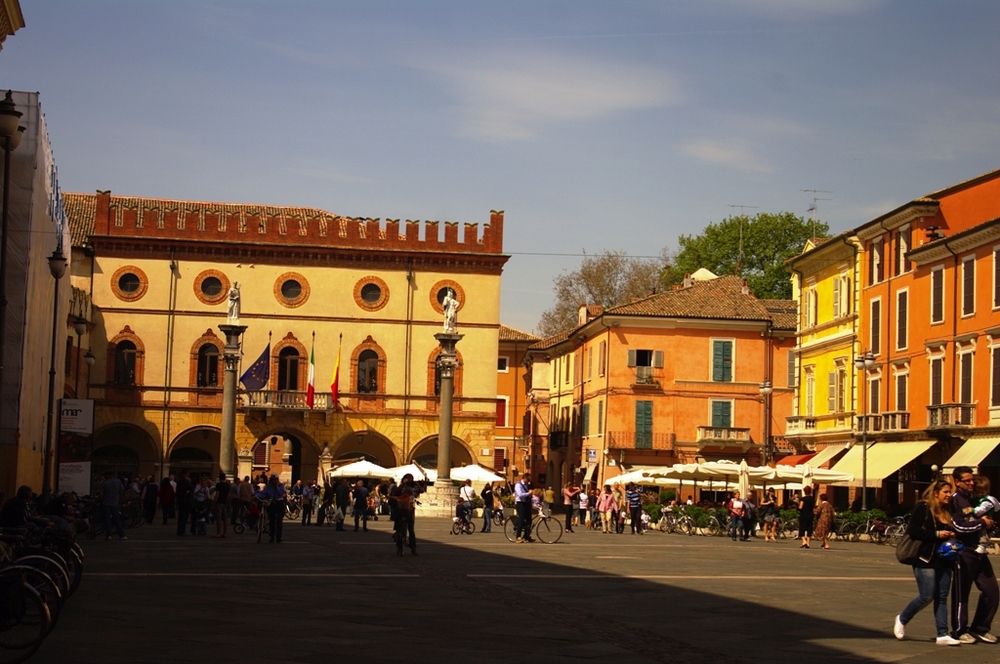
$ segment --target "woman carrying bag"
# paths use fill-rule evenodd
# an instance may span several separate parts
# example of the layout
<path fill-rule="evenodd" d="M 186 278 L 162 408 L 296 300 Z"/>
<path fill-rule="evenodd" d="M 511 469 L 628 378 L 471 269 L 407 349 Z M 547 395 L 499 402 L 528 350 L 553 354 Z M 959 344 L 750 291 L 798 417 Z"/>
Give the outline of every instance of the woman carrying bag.
<path fill-rule="evenodd" d="M 933 601 L 938 645 L 956 646 L 962 643 L 949 635 L 947 597 L 951 584 L 954 562 L 943 559 L 938 550 L 939 543 L 953 538 L 951 502 L 952 492 L 951 484 L 945 480 L 937 480 L 924 492 L 922 501 L 918 502 L 913 511 L 905 534 L 919 545 L 916 559 L 909 561 L 912 566 L 919 593 L 896 618 L 893 631 L 898 641 L 905 638 L 905 625 L 922 609 Z"/>

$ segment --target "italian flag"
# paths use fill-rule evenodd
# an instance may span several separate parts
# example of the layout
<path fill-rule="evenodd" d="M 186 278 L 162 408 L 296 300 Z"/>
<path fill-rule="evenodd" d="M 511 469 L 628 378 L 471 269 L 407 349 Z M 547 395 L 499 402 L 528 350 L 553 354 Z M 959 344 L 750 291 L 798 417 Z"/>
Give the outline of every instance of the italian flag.
<path fill-rule="evenodd" d="M 342 341 L 342 335 L 341 333 L 339 346 L 335 365 L 331 379 L 331 406 L 335 411 L 339 405 L 339 373 L 341 357 Z"/>
<path fill-rule="evenodd" d="M 315 364 L 314 343 L 310 356 L 310 360 L 308 374 L 308 380 L 306 400 L 307 405 L 311 410 L 314 406 L 315 384 Z"/>

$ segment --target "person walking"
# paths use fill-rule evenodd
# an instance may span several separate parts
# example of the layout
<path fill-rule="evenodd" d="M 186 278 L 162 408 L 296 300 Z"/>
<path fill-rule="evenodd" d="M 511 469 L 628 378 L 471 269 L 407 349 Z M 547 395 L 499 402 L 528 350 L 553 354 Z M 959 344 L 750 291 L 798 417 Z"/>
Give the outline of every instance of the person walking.
<path fill-rule="evenodd" d="M 532 495 L 530 485 L 531 475 L 525 472 L 514 486 L 515 504 L 516 514 L 518 519 L 517 526 L 515 533 L 515 539 L 516 543 L 535 542 L 531 537 L 532 517 Z"/>
<path fill-rule="evenodd" d="M 318 497 L 318 487 L 315 480 L 310 480 L 308 484 L 304 488 L 302 494 L 302 516 L 301 525 L 311 524 L 314 507 L 314 504 Z"/>
<path fill-rule="evenodd" d="M 484 520 L 483 525 L 480 531 L 482 533 L 491 532 L 492 521 L 492 517 L 494 506 L 494 498 L 492 482 L 487 482 L 481 491 L 480 496 L 483 501 L 483 508 Z"/>
<path fill-rule="evenodd" d="M 642 510 L 641 503 L 641 493 L 639 493 L 638 488 L 634 483 L 629 483 L 626 488 L 625 499 L 627 501 L 630 513 L 631 534 L 643 534 L 641 515 Z"/>
<path fill-rule="evenodd" d="M 389 501 L 394 522 L 394 539 L 407 538 L 409 547 L 412 555 L 417 555 L 415 531 L 415 510 L 419 489 L 414 483 L 412 474 L 407 473 L 402 477 L 399 485 L 393 486 L 390 490 Z"/>
<path fill-rule="evenodd" d="M 359 524 L 363 526 L 363 531 L 368 532 L 367 524 L 368 516 L 367 514 L 369 489 L 364 485 L 364 481 L 359 479 L 356 484 L 352 492 L 353 502 L 354 532 L 358 532 L 359 528 Z"/>
<path fill-rule="evenodd" d="M 350 503 L 350 497 L 351 491 L 347 480 L 342 478 L 335 489 L 336 505 L 342 517 L 345 517 Z M 336 531 L 344 531 L 343 522 L 343 518 L 336 519 Z"/>
<path fill-rule="evenodd" d="M 213 488 L 214 492 L 216 531 L 214 538 L 225 538 L 228 531 L 228 513 L 229 496 L 231 491 L 232 485 L 227 481 L 225 473 L 219 472 L 218 481 Z"/>
<path fill-rule="evenodd" d="M 178 477 L 175 499 L 177 506 L 177 535 L 182 536 L 186 534 L 187 522 L 190 516 L 193 504 L 193 493 L 194 487 L 187 473 L 185 472 Z"/>
<path fill-rule="evenodd" d="M 282 543 L 283 523 L 287 497 L 285 486 L 281 483 L 277 474 L 272 473 L 265 488 L 257 493 L 256 497 L 261 500 L 269 500 L 270 503 L 267 508 L 267 512 L 269 528 L 269 543 Z"/>
<path fill-rule="evenodd" d="M 812 494 L 812 488 L 806 485 L 803 489 L 803 494 L 798 504 L 799 514 L 799 535 L 801 538 L 801 542 L 800 548 L 810 548 L 810 543 L 813 532 L 815 502 L 815 498 Z"/>
<path fill-rule="evenodd" d="M 937 553 L 938 543 L 954 537 L 952 505 L 952 486 L 947 480 L 937 480 L 923 493 L 923 499 L 915 506 L 907 526 L 907 534 L 912 539 L 920 542 L 918 559 L 912 566 L 919 593 L 894 620 L 893 634 L 899 640 L 905 639 L 905 627 L 919 611 L 932 602 L 937 633 L 936 644 L 956 647 L 963 642 L 949 635 L 947 595 L 951 586 L 954 564 L 943 560 Z"/>
<path fill-rule="evenodd" d="M 763 527 L 765 542 L 777 542 L 777 519 L 778 513 L 776 495 L 774 488 L 768 488 L 760 505 L 760 514 L 764 524 Z"/>
<path fill-rule="evenodd" d="M 819 502 L 815 508 L 815 526 L 813 536 L 815 539 L 822 540 L 822 549 L 830 550 L 829 541 L 830 531 L 833 525 L 835 513 L 833 506 L 828 502 L 826 493 L 819 494 Z"/>
<path fill-rule="evenodd" d="M 111 540 L 112 526 L 114 526 L 120 540 L 126 540 L 120 509 L 120 501 L 125 490 L 122 482 L 109 471 L 104 474 L 104 478 L 99 489 L 103 511 L 106 539 Z"/>
<path fill-rule="evenodd" d="M 176 503 L 175 498 L 175 489 L 169 478 L 164 478 L 160 484 L 158 495 L 159 502 L 161 508 L 163 525 L 167 524 L 168 518 L 173 518 L 175 514 Z"/>
<path fill-rule="evenodd" d="M 992 528 L 995 522 L 987 516 L 976 517 L 974 511 L 977 501 L 973 495 L 974 477 L 971 467 L 959 466 L 952 471 L 956 489 L 952 499 L 954 517 L 952 527 L 963 547 L 960 553 L 955 575 L 951 617 L 953 636 L 963 643 L 970 644 L 978 641 L 989 644 L 996 644 L 998 639 L 989 632 L 1000 601 L 1000 590 L 989 557 L 985 554 L 976 553 L 981 533 Z M 969 596 L 974 582 L 980 593 L 976 611 L 970 624 L 968 614 Z"/>
<path fill-rule="evenodd" d="M 476 493 L 473 488 L 471 479 L 466 479 L 459 492 L 460 499 L 464 504 L 468 514 L 472 515 L 473 500 L 476 496 Z"/>
<path fill-rule="evenodd" d="M 571 481 L 566 483 L 562 493 L 563 499 L 563 505 L 565 513 L 565 528 L 566 532 L 573 532 L 572 526 L 573 524 L 573 511 L 574 513 L 573 503 L 579 499 L 577 497 L 581 489 L 575 486 Z"/>
<path fill-rule="evenodd" d="M 240 520 L 245 519 L 247 512 L 251 506 L 251 502 L 255 493 L 254 485 L 249 476 L 245 476 L 239 487 L 239 513 L 237 518 Z"/>
<path fill-rule="evenodd" d="M 597 500 L 597 508 L 601 516 L 602 530 L 602 534 L 611 534 L 613 527 L 613 519 L 617 505 L 615 497 L 612 491 L 611 485 L 608 484 L 604 486 L 604 490 Z"/>
<path fill-rule="evenodd" d="M 151 474 L 147 479 L 142 488 L 140 497 L 143 505 L 145 519 L 147 524 L 152 524 L 156 514 L 157 501 L 159 486 Z"/>
<path fill-rule="evenodd" d="M 729 530 L 732 541 L 736 541 L 738 536 L 743 540 L 742 531 L 742 521 L 744 514 L 744 507 L 739 490 L 735 490 L 726 505 L 730 520 L 729 525 Z"/>

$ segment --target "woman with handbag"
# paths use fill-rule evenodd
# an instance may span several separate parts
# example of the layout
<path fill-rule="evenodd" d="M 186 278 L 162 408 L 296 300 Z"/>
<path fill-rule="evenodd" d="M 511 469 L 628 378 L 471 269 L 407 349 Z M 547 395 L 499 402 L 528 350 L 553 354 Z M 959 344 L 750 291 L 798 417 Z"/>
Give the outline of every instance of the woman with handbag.
<path fill-rule="evenodd" d="M 949 635 L 947 598 L 951 583 L 954 564 L 941 559 L 937 552 L 939 542 L 954 538 L 954 533 L 951 529 L 953 520 L 951 503 L 952 487 L 948 481 L 939 479 L 926 490 L 921 501 L 914 508 L 904 537 L 897 546 L 897 557 L 912 564 L 919 593 L 896 618 L 893 631 L 896 638 L 902 640 L 905 636 L 905 625 L 922 609 L 933 601 L 938 645 L 958 646 L 961 642 Z M 913 558 L 913 548 L 917 552 Z M 915 548 L 912 543 L 919 543 Z"/>

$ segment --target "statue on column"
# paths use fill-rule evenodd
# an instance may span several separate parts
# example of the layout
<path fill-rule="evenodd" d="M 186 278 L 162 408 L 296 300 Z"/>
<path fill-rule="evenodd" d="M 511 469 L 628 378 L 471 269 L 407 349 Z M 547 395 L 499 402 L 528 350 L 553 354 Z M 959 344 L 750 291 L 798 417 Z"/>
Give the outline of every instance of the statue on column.
<path fill-rule="evenodd" d="M 459 303 L 455 296 L 455 291 L 449 287 L 443 300 L 442 305 L 444 312 L 444 323 L 443 328 L 445 333 L 456 333 L 457 317 L 457 312 L 459 307 Z"/>
<path fill-rule="evenodd" d="M 238 282 L 234 282 L 232 287 L 229 292 L 228 301 L 227 322 L 231 324 L 239 324 L 240 312 L 240 300 L 241 296 Z"/>

